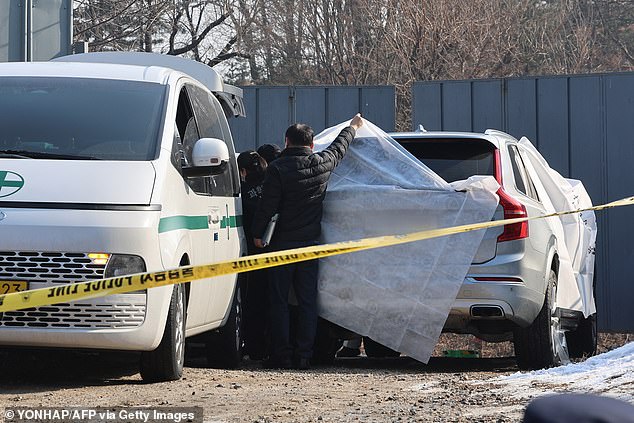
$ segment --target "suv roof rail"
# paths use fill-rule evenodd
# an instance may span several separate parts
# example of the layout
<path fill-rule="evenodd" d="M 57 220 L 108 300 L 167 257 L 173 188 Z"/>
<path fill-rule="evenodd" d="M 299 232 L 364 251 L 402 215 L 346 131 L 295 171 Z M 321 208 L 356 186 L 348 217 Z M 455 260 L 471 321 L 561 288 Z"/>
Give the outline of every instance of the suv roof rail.
<path fill-rule="evenodd" d="M 498 129 L 488 129 L 483 133 L 486 135 L 504 135 L 508 136 L 509 135 L 505 132 Z"/>
<path fill-rule="evenodd" d="M 484 132 L 485 135 L 500 135 L 507 136 L 510 135 L 500 130 L 492 129 L 486 129 Z"/>

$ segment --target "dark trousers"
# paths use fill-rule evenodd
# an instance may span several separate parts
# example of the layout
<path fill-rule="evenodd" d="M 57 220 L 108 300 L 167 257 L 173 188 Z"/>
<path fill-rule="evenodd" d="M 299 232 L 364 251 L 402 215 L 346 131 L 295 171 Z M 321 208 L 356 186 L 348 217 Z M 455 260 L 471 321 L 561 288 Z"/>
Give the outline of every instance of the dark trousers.
<path fill-rule="evenodd" d="M 268 300 L 268 269 L 252 271 L 245 274 L 246 278 L 246 289 L 243 290 L 243 329 L 245 340 L 245 345 L 246 353 L 254 360 L 261 359 L 267 356 L 268 352 L 269 311 Z"/>
<path fill-rule="evenodd" d="M 269 281 L 270 324 L 271 338 L 271 359 L 288 362 L 292 357 L 308 359 L 312 357 L 313 347 L 317 326 L 317 295 L 318 259 L 281 266 L 268 269 Z M 295 341 L 295 350 L 291 344 L 289 308 L 288 302 L 290 286 L 293 286 L 298 303 L 296 318 L 294 323 Z M 316 242 L 280 242 L 272 247 L 276 250 L 280 250 L 303 247 L 316 244 Z"/>

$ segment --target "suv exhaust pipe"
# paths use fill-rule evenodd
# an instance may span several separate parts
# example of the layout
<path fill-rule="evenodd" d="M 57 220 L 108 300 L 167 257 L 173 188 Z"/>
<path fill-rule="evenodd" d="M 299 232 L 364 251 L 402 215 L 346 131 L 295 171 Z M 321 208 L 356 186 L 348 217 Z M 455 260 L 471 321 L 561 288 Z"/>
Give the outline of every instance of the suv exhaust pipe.
<path fill-rule="evenodd" d="M 493 305 L 477 305 L 471 307 L 470 311 L 471 317 L 477 317 L 486 318 L 497 317 L 501 318 L 504 317 L 504 313 L 503 309 L 499 306 Z"/>

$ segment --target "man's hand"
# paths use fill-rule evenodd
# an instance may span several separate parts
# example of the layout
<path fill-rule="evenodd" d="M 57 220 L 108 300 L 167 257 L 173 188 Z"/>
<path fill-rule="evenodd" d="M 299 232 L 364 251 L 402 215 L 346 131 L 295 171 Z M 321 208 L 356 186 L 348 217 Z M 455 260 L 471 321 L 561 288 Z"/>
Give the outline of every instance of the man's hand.
<path fill-rule="evenodd" d="M 363 124 L 364 123 L 360 113 L 359 113 L 355 115 L 350 124 L 350 126 L 354 128 L 356 132 Z"/>
<path fill-rule="evenodd" d="M 254 239 L 254 245 L 258 248 L 264 248 L 265 246 L 262 240 L 263 239 L 255 238 Z"/>

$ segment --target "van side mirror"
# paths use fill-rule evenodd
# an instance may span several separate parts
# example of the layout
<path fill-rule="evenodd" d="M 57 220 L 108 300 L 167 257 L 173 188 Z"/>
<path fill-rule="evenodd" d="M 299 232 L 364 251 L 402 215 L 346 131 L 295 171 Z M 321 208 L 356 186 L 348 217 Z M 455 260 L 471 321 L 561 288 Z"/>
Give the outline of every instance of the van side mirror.
<path fill-rule="evenodd" d="M 188 178 L 193 177 L 208 176 L 221 174 L 227 169 L 230 158 L 228 148 L 225 142 L 216 138 L 200 138 L 194 145 L 192 151 L 192 166 L 182 168 L 183 175 Z"/>

